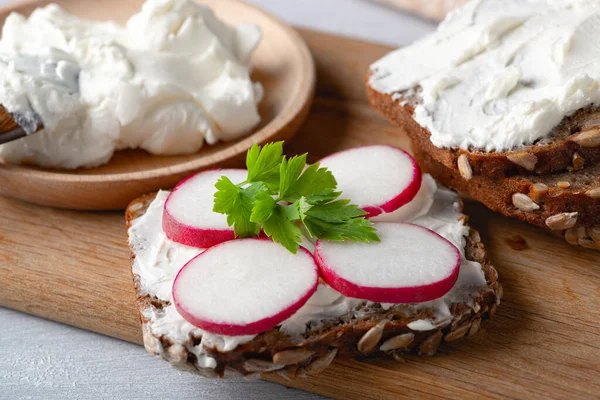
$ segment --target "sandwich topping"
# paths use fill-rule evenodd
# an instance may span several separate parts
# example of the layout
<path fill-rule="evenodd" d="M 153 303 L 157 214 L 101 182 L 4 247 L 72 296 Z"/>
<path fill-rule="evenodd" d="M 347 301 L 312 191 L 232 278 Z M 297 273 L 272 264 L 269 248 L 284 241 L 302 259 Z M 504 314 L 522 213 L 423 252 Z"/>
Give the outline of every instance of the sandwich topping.
<path fill-rule="evenodd" d="M 466 259 L 464 250 L 469 228 L 465 225 L 456 193 L 438 187 L 430 175 L 423 174 L 418 191 L 409 202 L 396 209 L 377 216 L 387 221 L 373 224 L 381 238 L 381 242 L 364 243 L 349 241 L 340 242 L 316 240 L 303 230 L 297 255 L 287 251 L 279 244 L 263 238 L 228 240 L 207 250 L 172 241 L 164 229 L 164 217 L 173 212 L 166 205 L 173 192 L 160 191 L 143 215 L 132 221 L 129 233 L 131 247 L 134 253 L 133 272 L 138 278 L 138 291 L 163 303 L 164 307 L 148 307 L 142 310 L 147 345 L 158 337 L 183 345 L 196 356 L 199 367 L 214 368 L 218 362 L 205 350 L 215 348 L 225 353 L 250 340 L 269 327 L 274 327 L 296 339 L 343 316 L 364 317 L 365 309 L 371 306 L 387 309 L 404 303 L 414 314 L 423 309 L 434 309 L 430 317 L 413 321 L 407 326 L 414 331 L 435 329 L 449 325 L 453 319 L 452 307 L 456 304 L 473 305 L 473 300 L 487 284 L 480 264 Z M 194 217 L 193 221 L 183 214 L 177 214 L 182 226 L 186 226 L 185 235 L 174 237 L 178 241 L 190 234 L 215 235 L 210 229 L 221 228 L 213 218 Z M 314 286 L 309 260 L 314 252 L 321 276 L 318 286 Z M 381 151 L 380 146 L 355 149 L 356 152 Z M 237 170 L 224 170 L 224 175 L 236 181 Z M 354 157 L 351 151 L 339 153 L 333 157 Z M 193 184 L 201 181 L 191 178 L 182 184 Z M 336 248 L 330 253 L 327 244 L 335 244 Z M 209 174 L 212 180 L 215 170 L 196 175 Z M 409 236 L 398 240 L 403 231 Z M 276 283 L 278 279 L 283 279 L 280 288 Z M 298 283 L 287 282 L 285 276 Z"/>
<path fill-rule="evenodd" d="M 600 23 L 600 2 L 588 0 L 473 0 L 463 7 L 451 13 L 435 32 L 410 46 L 392 52 L 372 65 L 369 84 L 376 90 L 403 99 L 416 95 L 419 99 L 414 109 L 414 119 L 431 132 L 431 142 L 438 147 L 445 148 L 482 149 L 488 151 L 505 151 L 546 138 L 563 118 L 583 107 L 600 104 L 600 48 L 596 45 Z"/>
<path fill-rule="evenodd" d="M 43 132 L 0 146 L 0 159 L 13 163 L 28 162 L 47 167 L 75 168 L 97 166 L 107 162 L 116 149 L 141 148 L 153 154 L 164 155 L 189 154 L 198 151 L 204 143 L 213 144 L 221 140 L 230 140 L 248 133 L 260 120 L 257 108 L 263 94 L 262 86 L 250 80 L 249 58 L 261 38 L 260 28 L 250 24 L 230 26 L 219 20 L 210 9 L 191 0 L 147 0 L 140 12 L 134 15 L 123 26 L 110 22 L 96 22 L 78 18 L 54 4 L 35 10 L 28 19 L 14 12 L 5 21 L 0 42 L 0 102 L 30 134 L 41 124 L 45 128 Z"/>

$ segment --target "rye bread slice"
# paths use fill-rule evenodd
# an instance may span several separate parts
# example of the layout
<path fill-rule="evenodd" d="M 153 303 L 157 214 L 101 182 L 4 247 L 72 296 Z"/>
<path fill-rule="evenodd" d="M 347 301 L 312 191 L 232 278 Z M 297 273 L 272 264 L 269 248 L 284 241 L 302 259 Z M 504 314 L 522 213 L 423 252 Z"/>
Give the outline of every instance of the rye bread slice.
<path fill-rule="evenodd" d="M 421 167 L 442 184 L 463 193 L 485 205 L 492 210 L 536 225 L 549 230 L 558 235 L 562 236 L 571 244 L 593 249 L 600 250 L 600 163 L 585 168 L 578 171 L 547 175 L 526 175 L 496 179 L 475 174 L 468 180 L 463 177 L 457 168 L 450 168 L 439 161 L 425 149 L 417 145 L 413 148 L 415 157 Z"/>
<path fill-rule="evenodd" d="M 196 357 L 186 348 L 200 343 L 200 338 L 190 337 L 186 342 L 175 343 L 165 336 L 155 336 L 150 330 L 144 311 L 159 311 L 169 304 L 141 292 L 139 276 L 133 274 L 145 347 L 149 353 L 169 361 L 177 368 L 200 374 L 207 377 L 223 377 L 256 375 L 273 370 L 275 361 L 284 367 L 272 372 L 290 379 L 318 373 L 326 368 L 336 357 L 353 357 L 382 356 L 393 357 L 400 361 L 402 353 L 413 353 L 429 356 L 435 354 L 440 344 L 476 334 L 482 320 L 493 316 L 502 296 L 502 290 L 496 271 L 487 259 L 485 250 L 477 231 L 471 229 L 465 248 L 466 259 L 481 263 L 487 286 L 472 297 L 472 304 L 454 304 L 450 310 L 452 317 L 451 323 L 443 328 L 424 331 L 411 330 L 407 325 L 411 322 L 431 316 L 433 309 L 414 309 L 409 305 L 398 305 L 385 310 L 379 305 L 361 305 L 361 318 L 345 315 L 336 320 L 328 322 L 317 328 L 310 329 L 300 337 L 291 337 L 276 328 L 259 335 L 249 342 L 241 345 L 229 352 L 221 352 L 215 348 L 207 349 L 210 356 L 216 358 L 217 366 L 213 369 L 200 367 L 195 363 Z M 134 200 L 125 211 L 128 229 L 133 220 L 143 215 L 156 195 L 150 194 Z M 395 342 L 394 350 L 380 351 L 380 345 L 392 338 Z M 136 255 L 132 254 L 132 262 Z"/>
<path fill-rule="evenodd" d="M 398 93 L 393 95 L 379 92 L 370 86 L 368 74 L 366 87 L 367 95 L 371 106 L 393 123 L 405 129 L 415 146 L 424 150 L 436 161 L 451 169 L 458 169 L 458 157 L 464 154 L 468 159 L 473 175 L 491 178 L 501 178 L 519 175 L 541 175 L 576 170 L 585 165 L 591 165 L 600 161 L 600 109 L 589 107 L 582 109 L 567 117 L 555 128 L 550 136 L 531 145 L 524 146 L 503 152 L 488 152 L 478 149 L 438 148 L 431 143 L 429 131 L 418 124 L 413 118 L 414 106 L 420 102 L 418 94 Z"/>

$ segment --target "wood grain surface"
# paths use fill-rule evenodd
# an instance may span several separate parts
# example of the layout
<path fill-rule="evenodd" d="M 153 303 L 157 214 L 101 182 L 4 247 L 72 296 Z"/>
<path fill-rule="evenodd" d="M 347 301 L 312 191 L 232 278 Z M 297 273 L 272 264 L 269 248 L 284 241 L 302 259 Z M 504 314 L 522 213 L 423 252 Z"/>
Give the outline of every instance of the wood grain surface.
<path fill-rule="evenodd" d="M 567 398 L 588 399 L 600 396 L 600 253 L 572 247 L 562 240 L 534 227 L 495 214 L 476 204 L 467 203 L 466 208 L 473 226 L 480 230 L 492 261 L 498 270 L 506 294 L 494 320 L 486 322 L 480 335 L 445 345 L 436 356 L 429 358 L 409 357 L 403 365 L 390 360 L 346 360 L 337 362 L 319 376 L 291 382 L 266 377 L 290 386 L 340 399 L 445 398 L 475 399 L 496 398 L 532 399 Z M 45 208 L 0 197 L 0 305 L 137 343 L 141 341 L 134 300 L 124 222 L 122 213 L 79 212 Z M 309 31 L 301 31 L 316 59 L 318 76 L 317 97 L 306 124 L 286 148 L 289 154 L 309 151 L 312 161 L 336 150 L 367 143 L 387 143 L 405 147 L 410 144 L 400 129 L 391 126 L 368 107 L 363 90 L 364 76 L 369 64 L 390 49 L 385 47 Z"/>
<path fill-rule="evenodd" d="M 93 210 L 124 209 L 131 199 L 162 187 L 172 186 L 184 177 L 195 171 L 210 168 L 234 165 L 244 158 L 247 150 L 254 142 L 263 143 L 290 138 L 298 129 L 306 117 L 313 98 L 315 77 L 313 60 L 305 43 L 295 30 L 256 7 L 234 0 L 198 0 L 211 7 L 220 18 L 231 24 L 250 22 L 260 25 L 264 37 L 252 56 L 253 80 L 261 82 L 265 90 L 265 95 L 259 107 L 261 121 L 252 134 L 233 141 L 204 146 L 199 152 L 190 155 L 168 156 L 156 156 L 140 150 L 117 151 L 108 164 L 95 168 L 85 168 L 74 170 L 53 170 L 24 165 L 0 165 L 0 194 L 38 204 L 71 209 Z M 12 10 L 27 15 L 35 8 L 54 2 L 76 15 L 95 20 L 114 20 L 122 22 L 141 8 L 142 0 L 29 0 L 0 8 L 0 26 Z"/>

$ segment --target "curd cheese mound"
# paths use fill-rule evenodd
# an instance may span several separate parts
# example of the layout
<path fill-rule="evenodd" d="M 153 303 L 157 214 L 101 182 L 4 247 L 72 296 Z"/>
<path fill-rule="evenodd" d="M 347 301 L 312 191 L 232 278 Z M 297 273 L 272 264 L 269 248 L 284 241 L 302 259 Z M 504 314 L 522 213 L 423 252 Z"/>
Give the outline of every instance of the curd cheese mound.
<path fill-rule="evenodd" d="M 43 123 L 43 132 L 0 146 L 0 159 L 10 163 L 28 162 L 45 167 L 72 168 L 97 166 L 108 162 L 115 150 L 137 148 L 159 155 L 191 154 L 198 151 L 204 143 L 213 144 L 221 140 L 230 140 L 249 133 L 260 121 L 257 108 L 263 94 L 263 87 L 250 79 L 249 59 L 261 37 L 261 30 L 255 25 L 243 24 L 233 27 L 221 22 L 209 8 L 189 0 L 147 0 L 139 13 L 131 17 L 124 26 L 111 22 L 96 22 L 80 19 L 54 4 L 35 10 L 28 19 L 14 12 L 5 20 L 0 43 L 0 102 L 30 134 L 39 122 Z"/>

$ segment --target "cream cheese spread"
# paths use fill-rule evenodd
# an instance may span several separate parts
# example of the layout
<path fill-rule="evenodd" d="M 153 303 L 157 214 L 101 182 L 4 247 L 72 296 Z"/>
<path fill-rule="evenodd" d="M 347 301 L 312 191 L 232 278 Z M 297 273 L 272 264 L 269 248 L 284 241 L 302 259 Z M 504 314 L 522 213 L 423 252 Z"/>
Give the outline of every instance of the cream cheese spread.
<path fill-rule="evenodd" d="M 369 83 L 375 90 L 401 98 L 416 92 L 421 100 L 414 110 L 414 120 L 430 131 L 432 143 L 438 147 L 467 149 L 471 147 L 488 151 L 503 151 L 530 144 L 551 135 L 554 127 L 566 116 L 583 107 L 600 104 L 600 47 L 596 46 L 600 30 L 600 2 L 591 0 L 473 0 L 463 7 L 451 13 L 435 32 L 410 46 L 390 53 L 372 65 Z"/>
<path fill-rule="evenodd" d="M 206 353 L 205 349 L 215 347 L 222 351 L 230 351 L 239 345 L 252 340 L 254 336 L 241 336 L 233 337 L 210 334 L 192 325 L 179 315 L 172 303 L 171 290 L 175 276 L 185 263 L 203 251 L 170 241 L 162 232 L 162 216 L 164 204 L 169 192 L 160 191 L 145 213 L 133 221 L 129 230 L 130 244 L 136 256 L 133 263 L 133 273 L 138 275 L 141 292 L 170 303 L 161 310 L 150 308 L 142 311 L 148 322 L 146 327 L 153 336 L 170 338 L 173 343 L 191 343 L 190 337 L 202 337 L 200 344 L 188 350 L 197 356 L 199 367 L 214 368 L 217 362 Z M 431 319 L 413 321 L 409 327 L 414 330 L 428 330 L 448 325 L 452 320 L 451 305 L 457 303 L 473 304 L 473 298 L 486 283 L 484 274 L 479 263 L 467 260 L 464 256 L 464 247 L 469 228 L 462 223 L 457 195 L 453 191 L 438 187 L 432 177 L 424 174 L 422 188 L 426 188 L 421 195 L 423 208 L 411 222 L 433 230 L 457 246 L 462 255 L 459 277 L 453 289 L 440 299 L 411 305 L 413 311 L 431 307 L 436 311 Z M 330 320 L 349 314 L 361 317 L 360 306 L 369 303 L 364 300 L 346 297 L 322 282 L 312 297 L 295 314 L 280 325 L 280 329 L 292 336 L 302 335 L 309 327 L 313 329 Z M 386 310 L 394 304 L 380 304 Z M 306 248 L 311 248 L 310 242 L 305 240 Z"/>
<path fill-rule="evenodd" d="M 261 37 L 260 29 L 255 25 L 243 24 L 233 27 L 221 22 L 210 9 L 191 0 L 147 0 L 139 13 L 131 17 L 124 26 L 109 22 L 96 22 L 80 19 L 54 4 L 35 10 L 29 18 L 13 13 L 9 15 L 3 27 L 0 43 L 0 102 L 30 134 L 39 122 L 43 123 L 44 131 L 17 141 L 0 146 L 0 159 L 12 163 L 28 162 L 47 167 L 72 168 L 97 166 L 107 162 L 115 150 L 137 148 L 159 155 L 189 154 L 198 151 L 204 143 L 213 144 L 221 140 L 230 140 L 248 133 L 260 120 L 257 108 L 263 94 L 261 83 L 253 83 L 250 77 L 249 60 Z"/>

